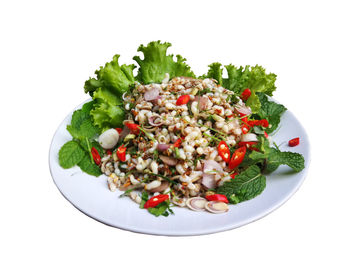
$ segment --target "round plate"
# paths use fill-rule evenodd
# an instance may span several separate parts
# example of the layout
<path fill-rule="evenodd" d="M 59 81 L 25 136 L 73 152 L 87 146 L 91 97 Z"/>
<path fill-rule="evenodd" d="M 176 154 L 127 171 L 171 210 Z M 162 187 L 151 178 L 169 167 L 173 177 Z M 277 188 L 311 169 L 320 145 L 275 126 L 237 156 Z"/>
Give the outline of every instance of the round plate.
<path fill-rule="evenodd" d="M 221 214 L 212 214 L 208 212 L 195 212 L 185 208 L 174 207 L 175 215 L 155 217 L 143 209 L 139 209 L 138 205 L 129 198 L 118 198 L 122 192 L 118 191 L 114 192 L 109 191 L 107 184 L 106 176 L 95 177 L 85 174 L 77 167 L 66 169 L 61 168 L 58 161 L 58 153 L 61 146 L 72 138 L 65 127 L 71 122 L 72 111 L 59 126 L 52 140 L 49 155 L 50 170 L 54 181 L 56 185 L 65 198 L 81 211 L 87 215 L 105 224 L 127 230 L 148 234 L 178 236 L 207 234 L 232 229 L 247 224 L 265 216 L 286 202 L 299 188 L 306 176 L 310 160 L 309 141 L 305 130 L 293 114 L 289 110 L 283 114 L 279 130 L 273 138 L 277 145 L 282 144 L 279 148 L 283 151 L 294 151 L 302 154 L 305 159 L 305 169 L 298 173 L 292 172 L 290 168 L 284 165 L 267 177 L 266 187 L 262 194 L 251 200 L 229 206 L 229 212 Z M 292 148 L 288 146 L 288 140 L 299 136 L 301 140 L 300 145 Z M 83 103 L 74 109 L 79 109 Z"/>

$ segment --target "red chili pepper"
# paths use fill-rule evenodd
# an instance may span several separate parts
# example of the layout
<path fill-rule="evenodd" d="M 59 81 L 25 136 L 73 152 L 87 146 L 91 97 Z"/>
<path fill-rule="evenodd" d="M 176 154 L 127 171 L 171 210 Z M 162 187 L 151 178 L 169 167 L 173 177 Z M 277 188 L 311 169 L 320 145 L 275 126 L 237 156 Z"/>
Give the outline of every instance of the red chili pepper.
<path fill-rule="evenodd" d="M 267 128 L 269 125 L 268 121 L 265 119 L 261 119 L 263 120 L 253 120 L 247 121 L 247 124 L 252 127 L 255 126 L 261 126 Z"/>
<path fill-rule="evenodd" d="M 268 134 L 265 130 L 264 132 L 264 137 L 267 138 L 270 136 Z"/>
<path fill-rule="evenodd" d="M 218 153 L 223 160 L 227 163 L 230 161 L 230 150 L 226 142 L 225 141 L 221 141 L 218 145 Z"/>
<path fill-rule="evenodd" d="M 177 139 L 173 145 L 175 148 L 178 147 L 180 147 L 182 143 L 182 142 L 184 139 L 184 137 L 180 137 L 182 138 Z"/>
<path fill-rule="evenodd" d="M 119 134 L 122 132 L 122 128 L 115 128 L 115 131 L 116 129 Z"/>
<path fill-rule="evenodd" d="M 251 95 L 251 90 L 248 88 L 244 90 L 241 95 L 241 99 L 245 101 L 248 100 L 248 99 Z"/>
<path fill-rule="evenodd" d="M 148 200 L 144 205 L 144 207 L 145 209 L 155 207 L 159 204 L 169 199 L 169 195 L 161 194 L 156 196 L 155 196 Z"/>
<path fill-rule="evenodd" d="M 269 126 L 268 120 L 266 119 L 262 119 L 261 121 L 260 119 L 259 125 L 266 128 Z"/>
<path fill-rule="evenodd" d="M 241 126 L 241 129 L 243 134 L 247 134 L 249 132 L 250 128 L 248 125 L 244 124 Z"/>
<path fill-rule="evenodd" d="M 92 147 L 91 149 L 91 153 L 95 163 L 98 165 L 100 165 L 101 161 L 101 157 L 100 157 L 99 153 L 95 147 Z"/>
<path fill-rule="evenodd" d="M 228 203 L 228 200 L 226 196 L 221 194 L 211 194 L 213 195 L 208 195 L 204 197 L 209 201 L 216 201 L 221 202 Z"/>
<path fill-rule="evenodd" d="M 300 141 L 300 139 L 298 136 L 297 138 L 291 139 L 289 142 L 289 146 L 292 147 L 299 145 Z"/>
<path fill-rule="evenodd" d="M 241 120 L 244 124 L 248 124 L 248 117 L 245 117 L 241 118 Z"/>
<path fill-rule="evenodd" d="M 176 104 L 177 106 L 187 104 L 190 100 L 190 96 L 188 95 L 182 95 L 177 99 Z"/>
<path fill-rule="evenodd" d="M 126 150 L 127 148 L 123 145 L 118 148 L 116 153 L 119 160 L 123 162 L 127 161 L 126 160 Z"/>
<path fill-rule="evenodd" d="M 236 168 L 239 164 L 241 164 L 244 158 L 246 151 L 246 147 L 240 147 L 234 152 L 229 163 L 229 168 L 232 169 Z"/>
<path fill-rule="evenodd" d="M 128 122 L 124 124 L 129 128 L 129 129 L 131 132 L 132 133 L 137 134 L 135 135 L 139 134 L 140 130 L 139 127 L 141 127 L 137 124 Z"/>
<path fill-rule="evenodd" d="M 238 172 L 236 172 L 232 174 L 229 176 L 233 179 L 235 179 L 235 176 L 238 175 Z"/>
<path fill-rule="evenodd" d="M 112 155 L 112 151 L 110 150 L 108 150 L 106 151 L 107 155 Z"/>

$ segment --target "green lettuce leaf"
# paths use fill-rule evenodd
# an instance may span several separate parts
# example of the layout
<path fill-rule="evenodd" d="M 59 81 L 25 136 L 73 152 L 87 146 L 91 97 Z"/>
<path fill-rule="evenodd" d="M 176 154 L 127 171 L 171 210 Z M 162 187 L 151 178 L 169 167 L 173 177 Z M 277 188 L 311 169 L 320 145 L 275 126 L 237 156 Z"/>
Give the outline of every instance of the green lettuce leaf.
<path fill-rule="evenodd" d="M 253 113 L 257 113 L 260 109 L 261 105 L 258 97 L 256 92 L 261 92 L 271 96 L 276 87 L 275 85 L 276 75 L 272 73 L 266 75 L 265 69 L 262 67 L 257 65 L 253 67 L 247 65 L 245 68 L 241 67 L 238 68 L 231 64 L 225 66 L 227 72 L 228 78 L 223 78 L 222 76 L 223 70 L 220 63 L 215 63 L 209 64 L 209 69 L 207 74 L 200 78 L 212 78 L 218 81 L 219 84 L 226 88 L 235 92 L 235 93 L 240 95 L 244 89 L 249 88 L 252 93 L 250 97 L 246 102 L 247 106 L 251 107 Z"/>
<path fill-rule="evenodd" d="M 238 68 L 231 64 L 225 66 L 227 72 L 228 78 L 223 79 L 223 86 L 228 89 L 231 90 L 237 94 L 241 94 L 243 91 L 247 86 L 248 79 L 249 77 L 249 65 L 244 68 L 242 66 Z"/>
<path fill-rule="evenodd" d="M 218 84 L 221 85 L 223 84 L 223 80 L 222 76 L 223 70 L 220 63 L 216 62 L 214 63 L 213 63 L 208 66 L 209 68 L 208 73 L 200 78 L 209 78 L 217 80 Z"/>
<path fill-rule="evenodd" d="M 138 51 L 143 52 L 144 57 L 143 61 L 139 56 L 134 56 L 133 58 L 139 65 L 138 73 L 137 77 L 138 81 L 144 84 L 155 83 L 160 83 L 164 78 L 166 73 L 170 73 L 169 74 L 170 79 L 176 76 L 180 76 L 195 77 L 189 66 L 185 63 L 186 59 L 182 58 L 180 55 L 176 55 L 177 61 L 174 62 L 173 55 L 167 55 L 167 49 L 172 45 L 166 42 L 162 43 L 159 41 L 150 42 L 147 46 L 141 45 L 138 49 Z"/>
<path fill-rule="evenodd" d="M 97 79 L 91 78 L 85 82 L 84 88 L 85 92 L 90 92 L 90 94 L 95 91 L 99 89 L 104 87 L 111 90 L 115 94 L 122 95 L 124 92 L 129 91 L 131 85 L 133 85 L 135 81 L 133 74 L 133 71 L 136 66 L 132 64 L 130 65 L 124 65 L 120 66 L 118 62 L 120 55 L 116 54 L 111 62 L 106 63 L 104 67 L 100 67 L 100 70 L 95 71 L 96 76 L 97 74 Z"/>
<path fill-rule="evenodd" d="M 235 203 L 244 201 L 249 200 L 255 197 L 261 193 L 265 189 L 266 185 L 266 180 L 265 176 L 261 174 L 259 167 L 255 165 L 249 167 L 245 170 L 236 176 L 234 180 L 227 181 L 221 186 L 217 189 L 217 193 L 226 195 L 228 199 L 231 203 Z"/>
<path fill-rule="evenodd" d="M 100 88 L 94 92 L 93 97 L 95 103 L 93 108 L 90 113 L 93 119 L 95 125 L 104 130 L 109 128 L 122 127 L 123 122 L 125 113 L 122 107 L 118 106 L 123 104 L 120 96 L 116 95 L 109 90 L 105 88 Z"/>

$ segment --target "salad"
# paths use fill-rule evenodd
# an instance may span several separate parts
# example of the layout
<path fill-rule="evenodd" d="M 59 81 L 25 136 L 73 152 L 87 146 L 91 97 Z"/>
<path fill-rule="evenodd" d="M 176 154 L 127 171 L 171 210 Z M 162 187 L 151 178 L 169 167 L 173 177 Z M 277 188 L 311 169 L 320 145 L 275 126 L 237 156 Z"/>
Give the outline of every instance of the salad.
<path fill-rule="evenodd" d="M 106 183 L 111 191 L 121 190 L 125 192 L 119 197 L 129 197 L 142 208 L 156 216 L 173 214 L 172 206 L 186 207 L 195 211 L 208 211 L 212 213 L 223 213 L 229 210 L 228 204 L 235 204 L 254 198 L 262 192 L 266 185 L 266 176 L 277 169 L 280 165 L 287 165 L 297 173 L 304 168 L 304 157 L 298 153 L 281 151 L 271 136 L 278 128 L 282 114 L 286 111 L 286 107 L 268 99 L 275 90 L 276 74 L 268 73 L 260 66 L 237 67 L 231 64 L 223 67 L 219 62 L 211 64 L 207 73 L 197 77 L 179 54 L 174 61 L 173 55 L 167 55 L 167 49 L 172 45 L 158 41 L 150 43 L 146 46 L 141 45 L 138 50 L 143 53 L 144 58 L 133 57 L 139 66 L 134 76 L 135 65 L 118 65 L 119 55 L 115 55 L 112 60 L 95 72 L 97 78 L 91 78 L 85 82 L 84 91 L 92 96 L 92 101 L 86 103 L 73 113 L 71 123 L 66 127 L 73 139 L 62 146 L 59 152 L 59 162 L 62 167 L 67 169 L 77 165 L 86 173 L 95 176 L 106 175 Z M 291 138 L 288 145 L 295 148 L 300 142 L 299 138 Z M 227 73 L 227 78 L 223 77 L 224 68 Z"/>

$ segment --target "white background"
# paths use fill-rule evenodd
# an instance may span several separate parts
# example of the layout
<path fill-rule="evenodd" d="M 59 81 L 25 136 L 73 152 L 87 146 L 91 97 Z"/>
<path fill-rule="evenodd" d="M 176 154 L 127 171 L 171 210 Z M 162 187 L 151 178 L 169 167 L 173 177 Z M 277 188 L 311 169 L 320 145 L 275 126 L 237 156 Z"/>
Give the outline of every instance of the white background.
<path fill-rule="evenodd" d="M 331 262 L 349 262 L 349 187 L 350 183 L 349 162 L 349 65 L 350 55 L 349 27 L 350 23 L 349 8 L 345 1 L 194 1 L 0 1 L 0 70 L 1 81 L 0 106 L 1 140 L 0 233 L 0 262 L 135 262 Z M 121 63 L 129 63 L 139 44 L 159 39 L 173 43 L 170 52 L 183 55 L 198 75 L 204 73 L 208 64 L 214 61 L 239 65 L 259 64 L 278 75 L 276 98 L 298 117 L 306 129 L 311 140 L 312 159 L 308 177 L 298 192 L 283 206 L 263 219 L 235 230 L 200 237 L 162 237 L 131 233 L 106 226 L 82 214 L 63 198 L 51 179 L 48 164 L 48 152 L 51 139 L 58 125 L 69 112 L 88 97 L 83 91 L 83 82 L 116 53 L 121 54 Z"/>

